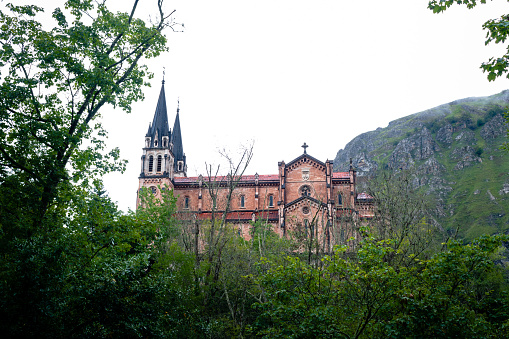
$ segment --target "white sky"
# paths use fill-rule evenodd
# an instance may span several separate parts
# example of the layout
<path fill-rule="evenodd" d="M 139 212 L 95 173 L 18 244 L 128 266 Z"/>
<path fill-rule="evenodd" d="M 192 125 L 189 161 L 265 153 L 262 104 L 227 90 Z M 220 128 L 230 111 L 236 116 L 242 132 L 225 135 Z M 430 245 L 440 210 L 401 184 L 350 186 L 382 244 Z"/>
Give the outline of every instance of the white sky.
<path fill-rule="evenodd" d="M 112 174 L 105 177 L 106 189 L 122 210 L 134 209 L 144 136 L 155 111 L 164 66 L 166 70 L 166 97 L 171 129 L 175 116 L 177 97 L 180 97 L 180 118 L 184 150 L 187 157 L 189 177 L 205 172 L 205 163 L 220 163 L 218 149 L 228 147 L 234 155 L 240 146 L 254 141 L 254 156 L 247 174 L 276 174 L 278 161 L 290 161 L 302 153 L 301 145 L 305 142 L 309 145 L 308 153 L 321 160 L 333 159 L 338 151 L 357 135 L 386 125 L 392 120 L 465 97 L 493 95 L 509 87 L 507 78 L 489 83 L 479 67 L 483 61 L 503 53 L 503 46 L 485 46 L 482 25 L 487 19 L 501 16 L 509 11 L 508 1 L 497 0 L 470 10 L 455 5 L 440 16 L 427 9 L 428 0 L 366 0 L 362 1 L 328 0 L 301 1 L 297 0 L 188 0 L 166 1 L 166 10 L 176 9 L 175 19 L 186 26 L 184 33 L 167 33 L 170 52 L 147 64 L 155 75 L 152 88 L 145 88 L 146 100 L 133 106 L 131 115 L 109 108 L 103 110 L 105 126 L 109 133 L 109 147 L 120 146 L 122 157 L 130 160 L 125 174 Z M 110 6 L 128 12 L 133 1 L 108 0 Z M 140 17 L 147 19 L 148 4 L 157 0 L 141 0 Z"/>

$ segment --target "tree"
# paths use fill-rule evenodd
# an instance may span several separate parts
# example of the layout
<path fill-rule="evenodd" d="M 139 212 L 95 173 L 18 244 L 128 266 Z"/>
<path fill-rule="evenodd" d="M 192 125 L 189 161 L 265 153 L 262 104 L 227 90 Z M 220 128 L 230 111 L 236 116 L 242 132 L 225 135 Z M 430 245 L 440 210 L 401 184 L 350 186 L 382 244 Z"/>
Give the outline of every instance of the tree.
<path fill-rule="evenodd" d="M 430 197 L 419 191 L 414 182 L 415 174 L 412 170 L 401 170 L 397 172 L 390 172 L 380 171 L 377 175 L 370 178 L 368 192 L 373 197 L 374 215 L 372 219 L 367 222 L 371 229 L 373 236 L 380 240 L 393 240 L 387 245 L 393 248 L 393 251 L 389 252 L 385 260 L 395 265 L 413 264 L 415 258 L 426 259 L 436 251 L 442 241 L 442 237 L 437 226 L 433 225 L 431 213 L 432 207 Z"/>
<path fill-rule="evenodd" d="M 502 15 L 500 18 L 487 20 L 483 25 L 483 29 L 488 31 L 487 32 L 485 43 L 487 45 L 493 42 L 496 44 L 505 43 L 509 33 L 507 27 L 509 23 L 509 15 Z M 509 64 L 509 45 L 507 51 L 503 56 L 497 58 L 493 57 L 481 65 L 484 72 L 488 73 L 487 77 L 489 81 L 493 81 L 498 77 L 505 75 L 509 79 L 508 68 Z M 432 13 L 442 13 L 454 4 L 465 5 L 469 10 L 480 4 L 486 4 L 487 0 L 430 0 L 427 7 L 434 12 Z"/>
<path fill-rule="evenodd" d="M 265 337 L 290 338 L 407 338 L 411 337 L 444 338 L 458 337 L 479 338 L 491 337 L 498 338 L 507 337 L 507 322 L 509 318 L 509 300 L 505 291 L 507 287 L 500 276 L 500 268 L 494 264 L 495 253 L 501 244 L 509 239 L 507 235 L 485 236 L 475 240 L 472 244 L 466 245 L 450 239 L 446 249 L 427 260 L 416 260 L 416 265 L 411 267 L 396 267 L 384 260 L 394 249 L 389 245 L 393 240 L 377 240 L 365 231 L 355 253 L 347 253 L 348 246 L 336 247 L 333 256 L 324 256 L 322 266 L 314 267 L 295 257 L 287 257 L 284 264 L 265 262 L 271 268 L 257 279 L 265 294 L 265 300 L 254 304 L 260 313 L 252 328 L 257 335 Z"/>
<path fill-rule="evenodd" d="M 161 261 L 164 239 L 160 224 L 134 214 L 122 215 L 105 194 L 99 179 L 106 171 L 123 170 L 125 163 L 118 158 L 118 149 L 103 155 L 105 132 L 99 123 L 101 108 L 106 104 L 116 105 L 129 113 L 132 102 L 143 98 L 141 88 L 151 76 L 140 62 L 144 59 L 157 56 L 167 49 L 163 30 L 175 26 L 170 16 L 163 13 L 162 0 L 157 1 L 159 11 L 156 23 L 149 26 L 134 16 L 140 0 L 134 0 L 130 13 L 111 13 L 103 2 L 88 0 L 68 0 L 63 8 L 56 8 L 52 13 L 56 26 L 48 31 L 36 18 L 44 9 L 35 5 L 19 6 L 8 4 L 0 12 L 0 317 L 0 331 L 11 337 L 47 337 L 160 336 L 164 324 L 173 324 L 161 313 L 163 300 L 175 295 L 186 296 L 185 291 L 173 294 L 169 287 L 172 277 L 169 271 L 156 265 Z"/>
<path fill-rule="evenodd" d="M 134 17 L 139 0 L 135 0 L 130 13 L 111 13 L 104 4 L 89 0 L 78 0 L 65 2 L 65 9 L 57 8 L 52 13 L 57 26 L 47 31 L 35 17 L 45 9 L 32 5 L 23 6 L 5 5 L 11 14 L 0 11 L 0 66 L 2 70 L 0 90 L 0 185 L 12 193 L 18 187 L 30 192 L 20 203 L 31 206 L 21 214 L 30 219 L 22 225 L 28 235 L 44 227 L 48 211 L 57 212 L 50 208 L 58 195 L 59 187 L 72 181 L 86 183 L 90 177 L 99 176 L 111 170 L 123 170 L 125 164 L 118 159 L 118 149 L 103 155 L 105 133 L 97 119 L 100 115 L 100 109 L 106 104 L 116 105 L 129 113 L 132 102 L 144 98 L 140 87 L 147 84 L 144 79 L 151 76 L 144 65 L 139 65 L 140 59 L 155 57 L 167 49 L 162 30 L 174 25 L 169 15 L 165 15 L 162 8 L 162 0 L 158 0 L 159 18 L 153 26 L 146 26 L 142 20 Z M 12 209 L 12 203 L 4 213 L 19 213 L 18 209 Z M 18 193 L 8 195 L 10 199 L 20 200 Z M 23 216 L 16 214 L 11 220 Z M 88 138 L 90 145 L 83 144 Z"/>

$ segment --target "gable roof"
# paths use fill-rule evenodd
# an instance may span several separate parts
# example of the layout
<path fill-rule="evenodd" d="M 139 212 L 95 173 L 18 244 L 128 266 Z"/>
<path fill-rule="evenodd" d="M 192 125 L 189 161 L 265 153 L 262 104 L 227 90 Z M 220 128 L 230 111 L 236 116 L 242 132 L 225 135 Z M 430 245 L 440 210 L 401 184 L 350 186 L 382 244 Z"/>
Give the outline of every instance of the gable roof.
<path fill-rule="evenodd" d="M 300 196 L 300 197 L 285 205 L 285 209 L 299 202 L 307 199 L 317 204 L 319 205 L 317 206 L 326 206 L 326 203 L 323 202 L 315 198 L 308 196 Z"/>
<path fill-rule="evenodd" d="M 305 153 L 291 161 L 287 164 L 286 163 L 286 167 L 289 167 L 304 159 L 308 159 L 319 164 L 320 165 L 324 167 L 327 166 L 323 162 L 313 157 L 306 153 Z"/>

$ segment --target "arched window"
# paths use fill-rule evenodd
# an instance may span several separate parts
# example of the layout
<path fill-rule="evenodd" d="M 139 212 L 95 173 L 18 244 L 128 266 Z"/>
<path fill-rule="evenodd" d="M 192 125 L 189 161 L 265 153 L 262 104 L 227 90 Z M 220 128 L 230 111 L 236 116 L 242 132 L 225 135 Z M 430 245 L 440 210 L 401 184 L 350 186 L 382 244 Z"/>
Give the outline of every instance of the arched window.
<path fill-rule="evenodd" d="M 241 208 L 245 208 L 245 197 L 246 196 L 242 195 L 240 197 L 240 206 Z"/>
<path fill-rule="evenodd" d="M 274 205 L 274 197 L 273 195 L 269 195 L 269 207 L 273 207 Z"/>
<path fill-rule="evenodd" d="M 301 197 L 302 196 L 310 196 L 311 194 L 311 187 L 307 185 L 305 185 L 300 188 Z"/>
<path fill-rule="evenodd" d="M 150 155 L 149 158 L 149 164 L 148 171 L 151 172 L 153 171 L 153 160 L 154 160 L 152 155 Z"/>
<path fill-rule="evenodd" d="M 162 162 L 162 156 L 160 155 L 158 155 L 157 160 L 157 172 L 161 172 Z"/>
<path fill-rule="evenodd" d="M 156 140 L 158 139 L 154 140 L 154 146 L 157 147 L 158 147 L 158 140 Z"/>
<path fill-rule="evenodd" d="M 342 197 L 341 193 L 338 193 L 338 205 L 342 205 Z"/>
<path fill-rule="evenodd" d="M 189 209 L 190 201 L 190 199 L 187 195 L 184 200 L 184 207 L 185 209 Z"/>

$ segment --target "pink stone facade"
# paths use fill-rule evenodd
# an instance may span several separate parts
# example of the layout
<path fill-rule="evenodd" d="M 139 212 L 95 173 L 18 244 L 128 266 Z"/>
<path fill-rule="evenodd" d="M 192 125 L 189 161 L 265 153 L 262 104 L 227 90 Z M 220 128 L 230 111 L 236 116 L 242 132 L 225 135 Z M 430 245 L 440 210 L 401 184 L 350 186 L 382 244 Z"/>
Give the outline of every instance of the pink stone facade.
<path fill-rule="evenodd" d="M 364 193 L 360 194 L 356 193 L 356 172 L 353 168 L 346 172 L 332 172 L 332 161 L 322 162 L 307 154 L 303 154 L 289 163 L 282 162 L 278 163 L 278 174 L 268 175 L 246 175 L 240 178 L 237 186 L 232 195 L 226 222 L 237 225 L 240 233 L 249 239 L 249 230 L 255 220 L 261 219 L 272 225 L 275 232 L 283 236 L 289 232 L 304 232 L 311 224 L 323 229 L 328 225 L 335 224 L 338 217 L 348 215 L 360 218 L 371 218 L 373 209 L 370 197 Z M 148 173 L 140 178 L 140 187 L 149 187 L 157 196 L 161 185 L 166 184 L 173 190 L 176 197 L 178 211 L 201 220 L 211 220 L 212 200 L 208 189 L 211 185 L 205 177 L 187 177 L 159 178 Z M 212 186 L 219 185 L 216 204 L 216 218 L 221 218 L 227 199 L 227 178 L 218 177 Z"/>

